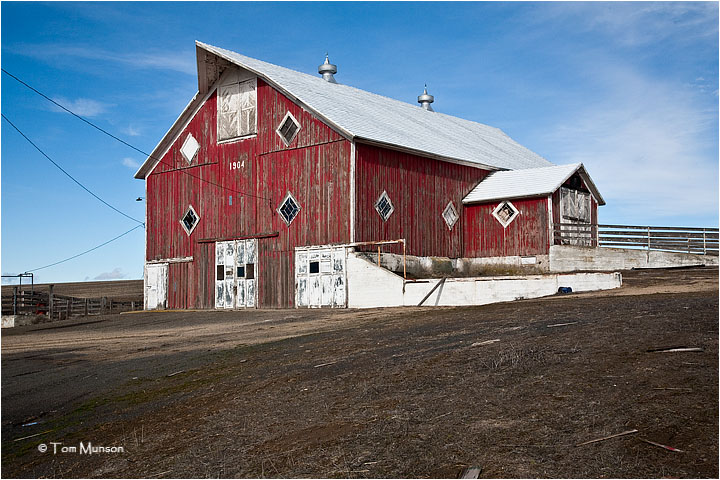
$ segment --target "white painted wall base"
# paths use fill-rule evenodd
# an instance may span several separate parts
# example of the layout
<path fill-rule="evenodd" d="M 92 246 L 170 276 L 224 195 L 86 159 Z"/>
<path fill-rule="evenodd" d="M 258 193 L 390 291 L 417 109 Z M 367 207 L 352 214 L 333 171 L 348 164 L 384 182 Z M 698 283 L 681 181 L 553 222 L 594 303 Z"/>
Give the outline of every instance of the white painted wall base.
<path fill-rule="evenodd" d="M 47 321 L 47 317 L 40 315 L 1 315 L 1 328 L 9 328 L 26 325 L 35 324 L 45 321 Z"/>
<path fill-rule="evenodd" d="M 634 268 L 659 268 L 704 265 L 718 265 L 718 256 L 632 249 L 610 248 L 603 247 L 597 248 L 573 246 L 550 246 L 549 260 L 551 272 L 596 271 L 628 270 Z"/>
<path fill-rule="evenodd" d="M 573 292 L 578 292 L 619 288 L 623 282 L 620 273 L 573 273 L 518 276 L 460 278 L 449 278 L 425 301 L 424 305 L 450 306 L 479 305 L 529 298 L 536 298 L 556 294 L 559 287 L 571 287 Z M 419 280 L 414 282 L 404 282 L 403 278 L 362 258 L 350 251 L 347 261 L 348 289 L 348 308 L 366 308 L 400 306 L 415 306 L 441 281 L 438 279 Z"/>

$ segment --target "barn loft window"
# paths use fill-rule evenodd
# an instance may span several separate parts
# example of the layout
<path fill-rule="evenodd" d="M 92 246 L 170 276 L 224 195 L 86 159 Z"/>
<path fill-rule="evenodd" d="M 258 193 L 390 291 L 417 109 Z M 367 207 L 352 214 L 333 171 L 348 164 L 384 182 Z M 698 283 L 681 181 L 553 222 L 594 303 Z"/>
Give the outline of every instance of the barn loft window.
<path fill-rule="evenodd" d="M 236 77 L 231 77 L 218 87 L 218 109 L 217 132 L 218 141 L 229 140 L 245 136 L 256 134 L 257 130 L 256 123 L 256 78 L 243 81 L 235 81 Z"/>
<path fill-rule="evenodd" d="M 188 209 L 180 221 L 181 224 L 188 235 L 190 235 L 197 225 L 200 219 L 199 217 L 191 205 L 190 205 Z"/>
<path fill-rule="evenodd" d="M 281 138 L 286 146 L 290 145 L 296 136 L 300 129 L 300 124 L 290 112 L 287 112 L 285 116 L 276 131 L 276 132 Z"/>
<path fill-rule="evenodd" d="M 288 192 L 277 211 L 288 226 L 290 225 L 293 220 L 297 215 L 299 213 L 300 207 L 298 203 L 295 199 L 290 192 Z"/>
<path fill-rule="evenodd" d="M 452 201 L 450 201 L 442 213 L 442 216 L 449 229 L 452 230 L 453 226 L 457 221 L 459 217 L 458 213 L 454 206 Z"/>
<path fill-rule="evenodd" d="M 387 221 L 392 214 L 394 210 L 393 205 L 386 191 L 383 192 L 378 199 L 375 204 L 375 208 L 378 213 L 383 220 L 383 221 Z"/>
<path fill-rule="evenodd" d="M 501 223 L 504 228 L 508 226 L 517 216 L 519 212 L 512 203 L 508 201 L 504 201 L 495 208 L 492 213 L 495 218 Z"/>
<path fill-rule="evenodd" d="M 200 148 L 200 146 L 196 139 L 190 133 L 186 138 L 180 150 L 182 155 L 188 164 L 192 163 Z"/>

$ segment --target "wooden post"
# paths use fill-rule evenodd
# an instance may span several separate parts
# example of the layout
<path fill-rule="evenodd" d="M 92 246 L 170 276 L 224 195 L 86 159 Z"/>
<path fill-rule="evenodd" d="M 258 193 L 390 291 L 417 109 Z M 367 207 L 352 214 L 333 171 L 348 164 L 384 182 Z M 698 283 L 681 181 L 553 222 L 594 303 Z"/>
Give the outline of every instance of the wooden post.
<path fill-rule="evenodd" d="M 403 241 L 403 277 L 405 281 L 406 279 L 406 243 L 404 239 Z"/>
<path fill-rule="evenodd" d="M 53 319 L 54 311 L 54 284 L 50 284 L 48 288 L 49 288 L 48 301 L 48 315 L 50 319 Z"/>
<path fill-rule="evenodd" d="M 703 254 L 706 255 L 707 255 L 706 246 L 706 230 L 707 229 L 703 228 Z"/>
<path fill-rule="evenodd" d="M 651 243 L 650 234 L 650 228 L 648 225 L 647 230 L 647 247 L 649 251 L 650 249 L 650 241 Z"/>
<path fill-rule="evenodd" d="M 15 286 L 13 288 L 13 315 L 17 315 L 17 300 L 18 288 L 19 287 Z"/>
<path fill-rule="evenodd" d="M 131 311 L 134 311 L 135 309 L 135 302 L 133 301 L 131 301 Z"/>
<path fill-rule="evenodd" d="M 382 266 L 381 265 L 380 256 L 381 255 L 380 252 L 381 248 L 378 244 L 378 267 Z"/>
<path fill-rule="evenodd" d="M 67 304 L 67 317 L 65 318 L 69 318 L 71 316 L 72 312 L 72 297 L 70 297 L 66 300 Z"/>
<path fill-rule="evenodd" d="M 107 301 L 107 297 L 104 297 L 104 295 L 101 299 L 100 314 L 105 314 L 105 312 Z"/>
<path fill-rule="evenodd" d="M 111 297 L 110 299 L 109 304 L 109 312 L 111 315 L 113 306 L 113 301 Z"/>
<path fill-rule="evenodd" d="M 88 298 L 85 298 L 85 316 L 86 318 L 89 314 L 89 311 Z"/>

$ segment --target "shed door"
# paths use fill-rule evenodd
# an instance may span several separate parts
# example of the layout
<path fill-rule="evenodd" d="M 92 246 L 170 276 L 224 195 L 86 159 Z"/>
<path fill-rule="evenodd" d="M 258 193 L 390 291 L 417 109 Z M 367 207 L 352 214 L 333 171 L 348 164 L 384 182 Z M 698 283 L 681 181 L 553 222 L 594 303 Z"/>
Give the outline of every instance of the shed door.
<path fill-rule="evenodd" d="M 161 309 L 165 309 L 167 305 L 168 266 L 165 262 L 160 264 L 145 264 L 144 287 L 144 296 L 145 304 L 144 306 L 146 310 Z"/>
<path fill-rule="evenodd" d="M 215 308 L 222 309 L 256 307 L 256 281 L 257 273 L 256 269 L 257 257 L 256 239 L 216 242 L 215 281 L 216 292 L 215 301 Z"/>
<path fill-rule="evenodd" d="M 563 244 L 586 246 L 593 246 L 593 240 L 592 229 L 589 225 L 586 229 L 580 226 L 591 224 L 591 213 L 592 207 L 590 194 L 573 189 L 561 188 L 561 223 L 573 224 L 572 227 L 561 229 Z"/>
<path fill-rule="evenodd" d="M 329 247 L 321 249 L 297 249 L 295 254 L 296 298 L 296 306 L 301 307 L 345 307 L 347 295 L 346 282 L 346 256 L 344 247 Z"/>

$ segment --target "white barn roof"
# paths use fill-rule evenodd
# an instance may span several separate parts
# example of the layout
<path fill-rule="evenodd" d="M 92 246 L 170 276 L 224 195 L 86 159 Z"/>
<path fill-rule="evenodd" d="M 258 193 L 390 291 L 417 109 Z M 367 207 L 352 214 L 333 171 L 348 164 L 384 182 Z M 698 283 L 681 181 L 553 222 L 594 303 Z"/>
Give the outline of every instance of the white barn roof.
<path fill-rule="evenodd" d="M 606 204 L 581 162 L 576 164 L 564 165 L 518 170 L 493 172 L 483 179 L 463 200 L 463 204 L 479 203 L 497 200 L 506 200 L 516 198 L 547 196 L 554 192 L 577 171 L 600 206 Z"/>
<path fill-rule="evenodd" d="M 549 161 L 519 144 L 497 128 L 437 112 L 428 111 L 417 105 L 410 104 L 341 84 L 330 83 L 318 75 L 310 75 L 241 55 L 234 52 L 196 41 L 198 52 L 199 93 L 193 100 L 136 174 L 136 178 L 143 178 L 148 174 L 177 135 L 202 98 L 203 89 L 207 88 L 208 72 L 215 66 L 206 64 L 204 51 L 254 73 L 321 118 L 350 140 L 377 144 L 422 155 L 457 161 L 491 169 L 523 169 L 553 165 Z"/>

